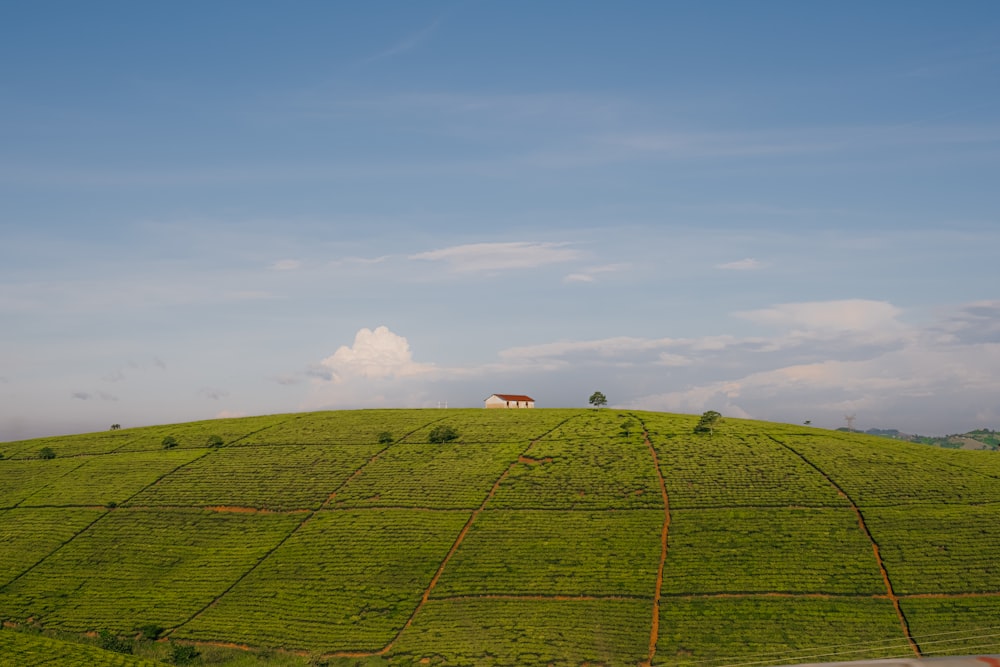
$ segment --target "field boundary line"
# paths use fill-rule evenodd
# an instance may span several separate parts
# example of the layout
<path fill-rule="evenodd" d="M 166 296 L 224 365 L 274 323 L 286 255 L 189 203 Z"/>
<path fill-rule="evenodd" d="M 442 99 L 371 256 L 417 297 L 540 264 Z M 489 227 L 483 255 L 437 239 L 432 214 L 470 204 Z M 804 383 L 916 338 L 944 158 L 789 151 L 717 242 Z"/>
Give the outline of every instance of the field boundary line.
<path fill-rule="evenodd" d="M 824 477 L 850 505 L 857 518 L 859 527 L 869 540 L 889 598 L 895 609 L 905 636 L 917 658 L 923 657 L 920 649 L 912 634 L 907 620 L 899 602 L 899 598 L 894 592 L 891 581 L 881 556 L 879 546 L 869 529 L 859 507 L 840 485 L 824 471 L 806 457 L 791 446 L 772 436 L 769 436 L 773 441 L 790 451 Z"/>
<path fill-rule="evenodd" d="M 657 453 L 649 437 L 649 433 L 640 417 L 639 421 L 642 425 L 644 442 L 652 458 L 661 493 L 663 505 L 664 520 L 661 532 L 661 551 L 657 573 L 653 603 L 653 613 L 646 661 L 641 663 L 647 667 L 651 665 L 655 657 L 658 642 L 659 628 L 660 604 L 662 595 L 663 579 L 668 548 L 669 530 L 671 518 L 669 499 L 664 478 L 661 470 Z"/>
<path fill-rule="evenodd" d="M 755 591 L 744 591 L 740 592 L 697 592 L 664 593 L 663 597 L 678 599 L 711 598 L 734 599 L 761 598 L 789 598 L 826 599 L 889 600 L 889 596 L 884 593 L 868 594 L 810 592 Z"/>
<path fill-rule="evenodd" d="M 463 541 L 475 520 L 494 496 L 502 483 L 516 466 L 522 465 L 521 458 L 527 455 L 535 444 L 544 437 L 580 415 L 575 414 L 568 417 L 540 435 L 530 440 L 528 444 L 498 477 L 477 509 L 473 510 L 468 519 L 442 560 L 413 611 L 402 626 L 384 647 L 376 651 L 368 652 L 352 652 L 348 651 L 327 653 L 322 657 L 341 657 L 358 658 L 380 656 L 387 654 L 403 634 L 411 625 L 417 615 L 428 601 L 433 590 L 442 575 L 445 568 Z"/>

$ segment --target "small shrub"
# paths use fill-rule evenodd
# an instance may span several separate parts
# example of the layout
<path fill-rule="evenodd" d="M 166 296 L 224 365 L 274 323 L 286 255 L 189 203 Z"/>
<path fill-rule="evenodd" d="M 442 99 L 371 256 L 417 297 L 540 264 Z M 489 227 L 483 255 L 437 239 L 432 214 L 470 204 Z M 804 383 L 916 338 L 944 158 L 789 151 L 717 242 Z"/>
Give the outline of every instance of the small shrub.
<path fill-rule="evenodd" d="M 224 442 L 221 436 L 217 435 L 212 435 L 208 437 L 207 444 L 208 447 L 218 448 L 223 446 Z"/>
<path fill-rule="evenodd" d="M 113 501 L 110 501 L 106 503 L 105 507 L 108 509 L 113 509 L 117 507 L 117 502 Z"/>
<path fill-rule="evenodd" d="M 56 455 L 53 449 L 49 447 L 43 447 L 39 452 L 39 458 L 44 459 L 52 459 L 56 457 Z"/>
<path fill-rule="evenodd" d="M 98 638 L 98 646 L 103 649 L 125 654 L 133 654 L 133 643 L 131 640 L 119 637 L 106 630 L 100 630 Z"/>
<path fill-rule="evenodd" d="M 441 443 L 451 441 L 457 439 L 459 436 L 458 432 L 451 426 L 440 425 L 433 428 L 429 434 L 429 441 L 432 443 Z"/>
<path fill-rule="evenodd" d="M 176 447 L 179 444 L 176 438 L 172 436 L 165 436 L 161 442 L 163 448 L 168 449 Z"/>
<path fill-rule="evenodd" d="M 383 445 L 392 444 L 394 441 L 393 435 L 388 431 L 384 431 L 378 434 L 377 439 L 378 443 Z"/>
<path fill-rule="evenodd" d="M 165 628 L 156 624 L 146 624 L 137 629 L 143 639 L 152 640 L 156 640 L 161 636 L 165 629 Z"/>
<path fill-rule="evenodd" d="M 172 649 L 171 660 L 175 665 L 185 665 L 190 664 L 201 654 L 194 646 L 183 644 L 174 644 Z"/>

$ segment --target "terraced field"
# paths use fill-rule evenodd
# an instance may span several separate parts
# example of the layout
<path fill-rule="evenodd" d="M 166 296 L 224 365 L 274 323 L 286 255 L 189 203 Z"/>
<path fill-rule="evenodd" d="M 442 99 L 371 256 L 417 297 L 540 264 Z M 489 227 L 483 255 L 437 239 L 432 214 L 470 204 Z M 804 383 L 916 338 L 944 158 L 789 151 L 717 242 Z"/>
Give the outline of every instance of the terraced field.
<path fill-rule="evenodd" d="M 1000 652 L 1000 458 L 995 452 L 957 451 L 796 426 L 726 419 L 714 435 L 694 435 L 694 416 L 644 412 L 537 410 L 364 410 L 229 419 L 0 444 L 0 665 L 136 665 L 192 659 L 189 664 L 286 665 L 752 665 Z M 432 427 L 449 425 L 461 435 L 451 442 L 429 443 Z M 96 645 L 110 638 L 132 648 L 134 657 L 103 650 Z M 56 458 L 39 457 L 47 446 Z"/>

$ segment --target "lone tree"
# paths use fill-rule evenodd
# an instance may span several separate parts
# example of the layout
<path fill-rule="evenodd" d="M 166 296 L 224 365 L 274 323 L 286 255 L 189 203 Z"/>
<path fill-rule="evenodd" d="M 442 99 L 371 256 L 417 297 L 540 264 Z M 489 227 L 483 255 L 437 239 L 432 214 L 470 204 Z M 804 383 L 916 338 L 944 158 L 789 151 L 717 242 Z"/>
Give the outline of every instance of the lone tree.
<path fill-rule="evenodd" d="M 394 442 L 394 438 L 391 432 L 387 431 L 383 431 L 378 434 L 377 439 L 378 443 L 385 445 L 391 444 Z"/>
<path fill-rule="evenodd" d="M 714 427 L 718 425 L 722 420 L 722 415 L 718 412 L 713 410 L 709 410 L 702 415 L 694 429 L 694 433 L 707 433 L 714 434 Z"/>
<path fill-rule="evenodd" d="M 177 439 L 173 436 L 165 436 L 161 442 L 163 448 L 168 449 L 176 447 L 178 443 Z"/>
<path fill-rule="evenodd" d="M 432 429 L 429 434 L 429 441 L 432 443 L 442 443 L 454 440 L 458 438 L 459 434 L 452 426 L 440 425 Z"/>
<path fill-rule="evenodd" d="M 626 418 L 619 426 L 623 436 L 627 438 L 635 428 L 635 423 L 631 418 Z"/>
<path fill-rule="evenodd" d="M 56 457 L 56 455 L 53 449 L 49 447 L 43 447 L 39 452 L 39 458 L 44 459 L 52 459 Z"/>
<path fill-rule="evenodd" d="M 222 437 L 218 435 L 212 435 L 208 437 L 206 445 L 209 447 L 216 448 L 224 446 L 224 441 Z"/>
<path fill-rule="evenodd" d="M 589 398 L 589 403 L 596 408 L 599 408 L 607 405 L 607 398 L 603 393 L 599 391 L 595 391 Z"/>

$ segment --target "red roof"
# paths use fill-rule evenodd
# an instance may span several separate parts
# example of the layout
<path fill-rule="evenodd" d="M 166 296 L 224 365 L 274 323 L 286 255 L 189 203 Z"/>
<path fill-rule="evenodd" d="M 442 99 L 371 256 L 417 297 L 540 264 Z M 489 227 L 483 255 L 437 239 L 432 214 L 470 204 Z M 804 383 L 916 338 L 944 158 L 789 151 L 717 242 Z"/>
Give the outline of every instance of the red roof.
<path fill-rule="evenodd" d="M 492 394 L 495 396 L 503 400 L 508 401 L 521 401 L 534 402 L 534 399 L 528 396 L 524 395 L 500 394 Z"/>

